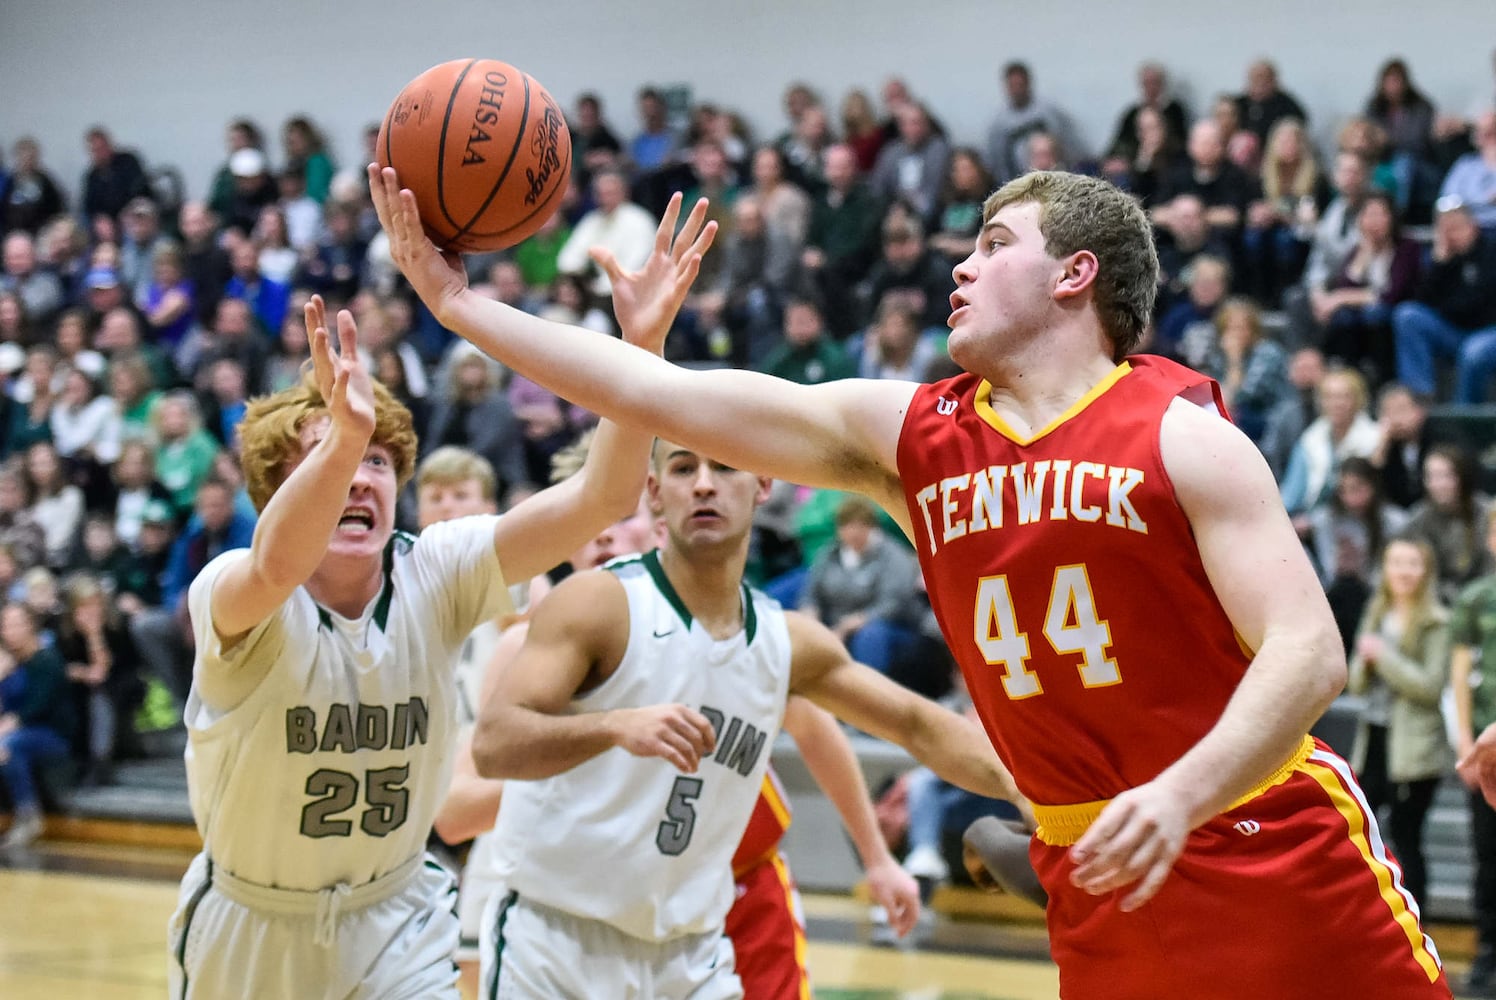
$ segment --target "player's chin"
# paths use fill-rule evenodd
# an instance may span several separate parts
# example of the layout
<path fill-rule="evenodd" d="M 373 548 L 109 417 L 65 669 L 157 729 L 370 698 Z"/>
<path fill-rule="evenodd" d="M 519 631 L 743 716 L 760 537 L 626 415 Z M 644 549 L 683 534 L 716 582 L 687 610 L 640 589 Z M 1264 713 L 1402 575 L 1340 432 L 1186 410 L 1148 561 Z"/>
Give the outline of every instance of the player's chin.
<path fill-rule="evenodd" d="M 364 558 L 382 553 L 389 540 L 391 533 L 389 529 L 376 526 L 366 531 L 351 532 L 340 529 L 334 531 L 326 550 L 327 556 L 345 559 L 352 558 Z"/>

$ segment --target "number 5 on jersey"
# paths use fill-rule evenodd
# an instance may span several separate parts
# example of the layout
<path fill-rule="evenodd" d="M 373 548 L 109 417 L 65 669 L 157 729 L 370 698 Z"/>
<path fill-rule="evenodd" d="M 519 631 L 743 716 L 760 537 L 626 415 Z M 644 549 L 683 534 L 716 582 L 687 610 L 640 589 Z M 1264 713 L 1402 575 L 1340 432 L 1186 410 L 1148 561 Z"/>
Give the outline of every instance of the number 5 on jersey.
<path fill-rule="evenodd" d="M 1085 687 L 1099 687 L 1121 683 L 1117 662 L 1106 654 L 1111 642 L 1109 623 L 1099 618 L 1084 564 L 1056 568 L 1043 632 L 1055 653 L 1062 655 L 1082 654 L 1078 669 Z M 979 578 L 974 618 L 974 639 L 988 664 L 1004 666 L 1003 686 L 1010 699 L 1022 699 L 1044 692 L 1038 674 L 1025 666 L 1031 655 L 1028 634 L 1020 629 L 1005 574 Z"/>

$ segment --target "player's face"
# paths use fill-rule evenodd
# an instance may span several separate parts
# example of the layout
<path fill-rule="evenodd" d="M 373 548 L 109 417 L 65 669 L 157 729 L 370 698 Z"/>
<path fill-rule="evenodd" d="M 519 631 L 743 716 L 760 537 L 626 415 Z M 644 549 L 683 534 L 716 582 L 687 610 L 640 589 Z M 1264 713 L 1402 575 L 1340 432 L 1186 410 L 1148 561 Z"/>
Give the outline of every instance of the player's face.
<path fill-rule="evenodd" d="M 648 551 L 657 547 L 656 520 L 649 508 L 647 495 L 641 495 L 640 503 L 631 514 L 602 531 L 574 554 L 569 561 L 574 569 L 585 569 L 598 567 L 621 555 Z"/>
<path fill-rule="evenodd" d="M 753 512 L 768 496 L 770 481 L 708 459 L 681 446 L 663 443 L 658 445 L 657 460 L 651 472 L 648 487 L 653 511 L 664 520 L 671 545 L 689 548 L 741 542 L 751 528 Z"/>
<path fill-rule="evenodd" d="M 1005 354 L 1044 332 L 1055 306 L 1054 292 L 1065 275 L 1065 264 L 1048 255 L 1039 226 L 1039 204 L 1027 202 L 1008 205 L 999 210 L 980 232 L 974 252 L 952 271 L 957 287 L 951 298 L 949 350 L 952 358 L 966 370 L 979 371 L 993 354 Z"/>
<path fill-rule="evenodd" d="M 440 522 L 464 516 L 496 513 L 496 505 L 492 500 L 484 496 L 483 489 L 476 479 L 472 478 L 453 483 L 428 482 L 418 489 L 418 522 L 421 529 Z"/>
<path fill-rule="evenodd" d="M 396 475 L 392 455 L 382 444 L 370 443 L 350 485 L 341 517 L 328 544 L 327 557 L 345 559 L 378 558 L 393 533 L 396 497 Z M 326 434 L 330 419 L 323 417 L 308 421 L 301 430 L 302 460 Z"/>

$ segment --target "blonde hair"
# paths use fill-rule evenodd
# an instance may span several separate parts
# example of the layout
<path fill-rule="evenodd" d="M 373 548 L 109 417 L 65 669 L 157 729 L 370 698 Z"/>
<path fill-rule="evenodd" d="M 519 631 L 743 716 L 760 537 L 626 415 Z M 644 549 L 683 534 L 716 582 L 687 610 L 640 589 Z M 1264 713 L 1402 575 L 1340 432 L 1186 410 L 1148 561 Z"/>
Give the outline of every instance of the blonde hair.
<path fill-rule="evenodd" d="M 1341 380 L 1349 387 L 1356 398 L 1356 409 L 1358 413 L 1366 411 L 1369 404 L 1370 396 L 1365 378 L 1358 370 L 1346 367 L 1332 367 L 1322 378 L 1316 395 L 1322 392 L 1325 384 L 1333 379 Z"/>
<path fill-rule="evenodd" d="M 1286 197 L 1300 197 L 1314 194 L 1319 175 L 1319 168 L 1303 123 L 1296 118 L 1285 118 L 1278 121 L 1269 132 L 1260 167 L 1260 172 L 1264 198 L 1270 202 Z M 1299 161 L 1285 189 L 1278 168 L 1277 144 L 1281 135 L 1291 131 L 1298 134 L 1300 152 Z"/>
<path fill-rule="evenodd" d="M 1389 539 L 1382 551 L 1379 561 L 1385 561 L 1386 555 L 1394 545 L 1409 545 L 1418 550 L 1424 563 L 1423 578 L 1413 601 L 1413 609 L 1403 631 L 1399 645 L 1403 652 L 1416 651 L 1415 643 L 1424 625 L 1440 616 L 1442 611 L 1437 594 L 1437 565 L 1435 553 L 1430 544 L 1422 539 L 1400 535 Z M 1382 572 L 1374 594 L 1368 604 L 1363 620 L 1363 627 L 1377 628 L 1392 605 L 1392 596 L 1386 573 Z"/>
<path fill-rule="evenodd" d="M 550 482 L 554 484 L 561 482 L 580 472 L 588 456 L 596 434 L 596 428 L 590 428 L 584 432 L 571 444 L 559 450 L 551 457 Z M 653 445 L 650 454 L 653 455 Z"/>
<path fill-rule="evenodd" d="M 1250 343 L 1255 344 L 1262 340 L 1264 334 L 1260 308 L 1250 299 L 1238 295 L 1225 300 L 1218 308 L 1214 321 L 1218 335 L 1223 334 L 1233 316 L 1239 315 L 1244 317 L 1251 331 Z"/>
<path fill-rule="evenodd" d="M 457 446 L 446 445 L 433 450 L 420 464 L 416 474 L 417 488 L 423 488 L 429 485 L 453 485 L 471 480 L 478 483 L 484 500 L 495 501 L 497 496 L 497 479 L 492 464 L 484 457 L 468 449 Z"/>
<path fill-rule="evenodd" d="M 290 465 L 302 452 L 300 433 L 307 420 L 326 413 L 326 406 L 315 383 L 314 375 L 308 366 L 298 384 L 280 392 L 251 400 L 239 429 L 241 444 L 241 460 L 247 491 L 256 509 L 262 511 L 275 491 L 285 479 Z M 397 478 L 397 491 L 408 483 L 414 471 L 417 443 L 409 410 L 392 396 L 380 382 L 374 380 L 375 426 L 370 442 L 389 449 Z"/>
<path fill-rule="evenodd" d="M 1045 252 L 1056 260 L 1086 249 L 1097 258 L 1098 270 L 1093 286 L 1093 303 L 1102 327 L 1113 343 L 1113 360 L 1120 360 L 1138 347 L 1151 316 L 1158 283 L 1159 264 L 1150 224 L 1138 201 L 1106 181 L 1059 171 L 1035 171 L 1009 182 L 988 198 L 983 207 L 984 226 L 1007 205 L 1029 202 L 1039 205 L 1039 230 L 1045 241 Z"/>

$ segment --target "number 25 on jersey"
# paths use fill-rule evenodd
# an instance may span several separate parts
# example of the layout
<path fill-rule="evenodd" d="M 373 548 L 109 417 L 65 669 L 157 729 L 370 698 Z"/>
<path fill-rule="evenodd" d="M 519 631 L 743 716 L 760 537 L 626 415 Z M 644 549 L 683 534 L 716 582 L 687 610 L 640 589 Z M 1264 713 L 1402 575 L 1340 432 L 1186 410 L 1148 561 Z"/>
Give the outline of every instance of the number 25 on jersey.
<path fill-rule="evenodd" d="M 1065 655 L 1082 654 L 1078 669 L 1085 687 L 1099 687 L 1121 683 L 1117 662 L 1106 654 L 1111 641 L 1109 623 L 1099 618 L 1085 564 L 1057 567 L 1042 632 L 1056 654 Z M 1043 688 L 1038 674 L 1026 666 L 1031 650 L 1028 634 L 1020 629 L 1005 574 L 979 578 L 974 617 L 974 640 L 988 664 L 1004 666 L 1003 685 L 1008 697 L 1015 700 L 1042 694 Z"/>

